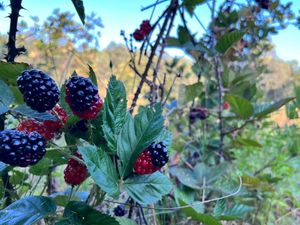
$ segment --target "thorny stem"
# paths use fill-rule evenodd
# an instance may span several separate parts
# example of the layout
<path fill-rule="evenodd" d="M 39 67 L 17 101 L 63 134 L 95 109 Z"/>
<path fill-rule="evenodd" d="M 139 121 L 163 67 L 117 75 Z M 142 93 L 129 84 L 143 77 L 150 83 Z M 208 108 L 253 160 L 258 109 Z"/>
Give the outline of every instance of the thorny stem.
<path fill-rule="evenodd" d="M 8 52 L 5 58 L 8 62 L 14 62 L 16 56 L 17 56 L 25 52 L 26 50 L 24 46 L 20 48 L 16 48 L 16 36 L 18 21 L 19 15 L 19 11 L 23 8 L 21 4 L 23 0 L 10 0 L 11 13 L 8 17 L 10 18 L 10 27 L 8 35 L 8 42 L 7 44 Z M 14 188 L 10 182 L 9 183 L 9 178 L 8 171 L 5 171 L 1 176 L 1 178 L 5 187 L 5 191 L 4 196 L 6 197 L 5 206 L 7 206 L 12 203 L 11 192 L 14 192 Z M 0 130 L 4 130 L 5 120 L 6 119 L 2 116 L 0 119 Z"/>
<path fill-rule="evenodd" d="M 166 16 L 159 34 L 153 47 L 152 47 L 150 56 L 147 63 L 141 79 L 139 84 L 134 95 L 130 109 L 130 113 L 133 113 L 133 111 L 137 103 L 137 101 L 142 90 L 143 85 L 148 74 L 149 70 L 151 67 L 156 51 L 160 44 L 162 38 L 167 26 L 169 20 L 172 14 L 173 10 L 176 11 L 178 6 L 178 0 L 173 0 L 168 8 L 168 10 Z"/>
<path fill-rule="evenodd" d="M 24 46 L 23 46 L 19 48 L 16 47 L 16 36 L 18 21 L 19 15 L 19 11 L 23 8 L 21 4 L 22 2 L 22 0 L 10 0 L 11 13 L 8 17 L 10 18 L 10 25 L 8 41 L 7 45 L 8 51 L 7 56 L 6 54 L 5 58 L 7 61 L 8 62 L 14 62 L 16 57 L 17 56 L 25 52 L 26 50 Z"/>

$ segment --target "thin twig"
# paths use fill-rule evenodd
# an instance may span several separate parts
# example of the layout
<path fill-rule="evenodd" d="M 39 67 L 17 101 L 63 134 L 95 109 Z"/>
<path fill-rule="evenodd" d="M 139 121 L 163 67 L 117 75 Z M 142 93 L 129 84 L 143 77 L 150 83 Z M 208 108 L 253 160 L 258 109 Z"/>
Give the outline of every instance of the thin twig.
<path fill-rule="evenodd" d="M 156 104 L 157 97 L 156 88 L 157 90 L 156 81 L 158 75 L 158 71 L 160 67 L 161 59 L 162 61 L 162 56 L 163 56 L 166 45 L 166 41 L 165 40 L 169 37 L 171 30 L 173 26 L 174 19 L 176 15 L 176 11 L 174 11 L 170 19 L 170 21 L 169 25 L 167 29 L 167 31 L 162 44 L 161 47 L 159 55 L 155 68 L 153 72 L 153 77 L 151 89 L 150 94 L 151 101 L 150 102 L 152 106 L 155 102 Z"/>
<path fill-rule="evenodd" d="M 137 101 L 142 90 L 143 85 L 148 74 L 149 70 L 151 66 L 157 49 L 160 44 L 162 38 L 166 28 L 169 20 L 172 14 L 173 9 L 174 11 L 177 10 L 178 2 L 178 0 L 173 0 L 168 8 L 168 10 L 166 16 L 159 34 L 153 47 L 151 50 L 151 53 L 147 63 L 141 79 L 133 98 L 131 106 L 129 111 L 132 113 L 137 103 Z"/>

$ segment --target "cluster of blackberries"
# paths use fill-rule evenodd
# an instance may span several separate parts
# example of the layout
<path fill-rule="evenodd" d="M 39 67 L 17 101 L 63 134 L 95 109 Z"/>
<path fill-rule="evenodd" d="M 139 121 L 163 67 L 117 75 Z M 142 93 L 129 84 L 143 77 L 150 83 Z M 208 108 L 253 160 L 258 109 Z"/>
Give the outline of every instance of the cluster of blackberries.
<path fill-rule="evenodd" d="M 65 110 L 57 104 L 60 96 L 60 91 L 54 80 L 48 75 L 41 71 L 33 69 L 34 70 L 25 70 L 17 79 L 17 84 L 20 91 L 23 95 L 25 103 L 34 110 L 41 112 L 48 112 L 54 116 L 55 120 L 49 120 L 41 121 L 33 119 L 22 120 L 15 130 L 5 130 L 0 132 L 0 161 L 11 165 L 24 167 L 36 164 L 45 154 L 46 141 L 58 137 L 63 128 L 66 124 L 67 120 L 67 114 Z M 96 117 L 101 109 L 102 101 L 98 94 L 98 90 L 95 84 L 88 78 L 81 77 L 75 74 L 65 83 L 66 89 L 66 95 L 65 100 L 69 105 L 73 113 L 85 121 Z M 74 160 L 70 160 L 65 171 L 65 176 L 67 183 L 74 185 L 82 182 L 88 174 L 85 166 Z M 74 178 L 72 174 L 76 175 Z"/>
<path fill-rule="evenodd" d="M 195 121 L 198 119 L 203 120 L 207 119 L 208 115 L 209 117 L 208 111 L 207 109 L 200 107 L 195 107 L 193 108 L 192 108 L 189 115 L 189 119 L 191 123 L 197 122 Z"/>
<path fill-rule="evenodd" d="M 164 142 L 161 142 L 157 143 L 152 143 L 148 148 L 144 150 L 140 156 L 139 156 L 134 165 L 134 169 L 136 174 L 150 174 L 161 169 L 168 161 L 168 153 L 166 147 L 163 143 Z"/>
<path fill-rule="evenodd" d="M 136 29 L 133 34 L 134 39 L 137 41 L 142 41 L 149 35 L 152 30 L 152 27 L 149 21 L 150 20 L 143 20 L 141 24 L 139 29 Z"/>

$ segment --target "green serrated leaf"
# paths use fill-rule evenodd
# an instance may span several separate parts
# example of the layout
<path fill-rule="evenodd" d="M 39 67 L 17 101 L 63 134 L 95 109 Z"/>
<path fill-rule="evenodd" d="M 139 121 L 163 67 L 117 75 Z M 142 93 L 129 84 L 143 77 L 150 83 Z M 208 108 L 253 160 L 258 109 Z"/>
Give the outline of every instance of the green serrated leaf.
<path fill-rule="evenodd" d="M 124 181 L 124 187 L 127 192 L 133 199 L 139 203 L 144 205 L 156 203 L 158 201 L 162 198 L 162 196 L 167 194 L 171 191 L 172 185 L 172 184 L 168 179 L 168 178 L 159 172 L 155 172 L 155 173 L 148 175 L 139 175 L 130 177 Z"/>
<path fill-rule="evenodd" d="M 8 108 L 10 105 L 14 100 L 14 96 L 10 88 L 4 81 L 0 80 L 0 91 L 1 89 L 0 96 L 0 104 L 2 104 Z"/>
<path fill-rule="evenodd" d="M 114 218 L 105 214 L 102 213 L 94 209 L 88 205 L 83 202 L 71 201 L 70 201 L 68 205 L 66 207 L 64 213 L 64 220 L 63 220 L 55 224 L 58 225 L 120 225 L 118 221 Z"/>
<path fill-rule="evenodd" d="M 127 218 L 121 217 L 117 217 L 116 219 L 120 224 L 121 225 L 136 225 L 138 224 L 134 221 Z"/>
<path fill-rule="evenodd" d="M 98 86 L 97 78 L 95 73 L 92 67 L 88 64 L 89 70 L 89 77 L 94 85 Z"/>
<path fill-rule="evenodd" d="M 299 118 L 299 115 L 298 115 L 296 103 L 294 101 L 292 102 L 291 102 L 287 104 L 286 105 L 285 110 L 286 108 L 286 114 L 289 119 L 295 119 Z"/>
<path fill-rule="evenodd" d="M 29 68 L 29 65 L 26 63 L 8 63 L 1 61 L 0 62 L 0 79 L 4 81 L 6 84 L 11 85 L 16 85 L 16 81 L 18 76 L 20 76 L 23 71 Z"/>
<path fill-rule="evenodd" d="M 196 7 L 197 6 L 206 2 L 208 0 L 184 0 L 183 4 L 191 16 L 193 14 Z"/>
<path fill-rule="evenodd" d="M 51 172 L 52 160 L 48 158 L 44 157 L 43 159 L 38 162 L 38 163 L 33 166 L 30 167 L 29 172 L 34 175 L 40 176 L 47 175 Z"/>
<path fill-rule="evenodd" d="M 81 20 L 84 25 L 85 23 L 85 11 L 84 7 L 83 0 L 72 0 L 72 2 Z"/>
<path fill-rule="evenodd" d="M 0 115 L 4 114 L 4 113 L 8 112 L 9 108 L 8 107 L 4 105 L 0 102 Z"/>
<path fill-rule="evenodd" d="M 103 124 L 102 128 L 103 130 L 104 136 L 108 144 L 108 146 L 112 152 L 117 152 L 117 138 L 125 121 L 126 117 L 127 102 L 126 99 L 126 91 L 124 86 L 122 82 L 117 80 L 115 76 L 112 76 L 109 81 L 107 93 L 106 97 L 102 111 L 103 119 Z"/>
<path fill-rule="evenodd" d="M 218 200 L 215 206 L 213 216 L 221 220 L 231 220 L 242 219 L 245 215 L 253 210 L 253 207 L 241 204 L 234 204 L 230 207 L 226 204 L 226 200 L 224 199 L 220 200 Z"/>
<path fill-rule="evenodd" d="M 118 176 L 116 169 L 110 157 L 101 149 L 91 145 L 85 145 L 78 148 L 84 160 L 90 174 L 93 179 L 97 185 L 99 185 L 102 190 L 106 192 L 113 197 L 118 197 L 120 193 L 118 183 L 119 183 Z"/>
<path fill-rule="evenodd" d="M 60 165 L 67 164 L 68 160 L 65 155 L 64 155 L 58 150 L 52 149 L 54 150 L 47 150 L 46 153 L 45 158 L 47 158 L 51 160 L 52 160 L 53 164 L 58 165 Z"/>
<path fill-rule="evenodd" d="M 24 101 L 23 96 L 18 87 L 16 86 L 10 86 L 10 87 L 15 99 L 15 103 L 17 103 L 19 105 L 24 104 Z"/>
<path fill-rule="evenodd" d="M 179 90 L 179 94 L 178 98 L 179 104 L 184 104 L 195 99 L 195 98 L 200 96 L 203 88 L 203 86 L 201 82 L 199 82 L 189 85 L 180 85 Z"/>
<path fill-rule="evenodd" d="M 179 27 L 178 25 L 177 36 L 178 34 L 178 39 L 180 43 L 180 44 L 184 44 L 188 42 L 189 42 L 190 38 L 190 37 L 187 30 L 184 28 L 186 27 L 184 27 L 180 25 Z"/>
<path fill-rule="evenodd" d="M 255 106 L 255 110 L 254 115 L 255 117 L 260 118 L 265 116 L 277 110 L 282 107 L 282 106 L 286 104 L 294 99 L 294 97 L 290 97 L 288 98 L 282 99 L 274 103 L 271 103 L 263 104 Z"/>
<path fill-rule="evenodd" d="M 8 168 L 8 165 L 4 163 L 0 162 L 0 174 Z"/>
<path fill-rule="evenodd" d="M 260 148 L 262 147 L 262 145 L 256 141 L 251 139 L 242 138 L 238 138 L 237 140 L 236 138 L 236 142 L 238 142 L 238 143 L 246 146 L 250 146 Z"/>
<path fill-rule="evenodd" d="M 230 94 L 228 94 L 225 96 L 225 100 L 228 101 L 231 107 L 231 111 L 233 111 L 236 115 L 242 119 L 246 119 L 253 115 L 254 111 L 254 109 L 250 101 L 247 100 L 239 96 Z"/>
<path fill-rule="evenodd" d="M 194 168 L 194 176 L 198 182 L 199 186 L 203 186 L 202 185 L 204 182 L 204 178 L 206 184 L 210 184 L 214 182 L 227 172 L 228 166 L 228 164 L 227 163 L 223 163 L 218 165 L 212 166 L 208 166 L 203 163 L 198 163 Z"/>
<path fill-rule="evenodd" d="M 32 109 L 28 106 L 25 104 L 24 104 L 17 107 L 12 110 L 13 111 L 20 114 L 30 118 L 33 118 L 39 120 L 56 120 L 56 117 L 53 115 L 47 112 L 43 113 L 40 113 Z"/>
<path fill-rule="evenodd" d="M 244 31 L 232 31 L 234 32 L 227 33 L 222 36 L 219 38 L 215 47 L 215 48 L 219 53 L 223 53 L 224 54 L 229 49 L 244 36 L 246 32 Z"/>
<path fill-rule="evenodd" d="M 153 107 L 140 110 L 138 114 L 133 118 L 128 114 L 127 119 L 118 136 L 117 143 L 117 153 L 122 163 L 122 172 L 121 176 L 124 177 L 128 176 L 132 170 L 132 166 L 144 149 L 148 147 L 154 140 L 156 140 L 163 128 L 164 123 L 164 119 L 161 114 L 162 114 L 162 109 L 160 104 L 158 104 Z"/>
<path fill-rule="evenodd" d="M 4 209 L 0 211 L 0 225 L 30 225 L 34 224 L 46 216 L 50 215 L 55 213 L 56 209 L 56 205 L 54 201 L 50 198 L 42 196 L 29 196 L 31 197 L 26 197 L 16 201 Z"/>
<path fill-rule="evenodd" d="M 177 178 L 182 184 L 193 189 L 200 190 L 201 188 L 198 183 L 198 182 L 194 176 L 194 174 L 192 170 L 180 167 L 171 167 L 170 170 L 170 174 L 171 174 Z"/>
<path fill-rule="evenodd" d="M 60 97 L 59 104 L 66 112 L 68 116 L 68 121 L 69 119 L 69 117 L 74 114 L 72 113 L 71 109 L 67 103 L 65 99 L 66 95 L 66 89 L 65 85 L 62 85 L 60 93 Z"/>

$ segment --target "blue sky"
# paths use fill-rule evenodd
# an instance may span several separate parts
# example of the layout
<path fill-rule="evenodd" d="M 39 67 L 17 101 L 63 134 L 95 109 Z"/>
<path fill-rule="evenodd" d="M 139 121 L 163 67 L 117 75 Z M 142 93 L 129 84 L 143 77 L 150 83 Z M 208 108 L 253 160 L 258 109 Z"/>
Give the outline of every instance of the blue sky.
<path fill-rule="evenodd" d="M 101 17 L 104 27 L 101 31 L 100 45 L 103 49 L 112 41 L 123 43 L 123 39 L 120 35 L 120 30 L 124 30 L 128 34 L 134 31 L 134 29 L 138 27 L 141 21 L 150 17 L 151 9 L 143 12 L 142 13 L 141 8 L 155 2 L 155 0 L 85 0 L 84 2 L 87 15 L 88 13 L 94 12 Z M 291 26 L 289 28 L 272 37 L 272 39 L 276 47 L 277 56 L 285 60 L 290 60 L 297 59 L 300 63 L 300 46 L 299 42 L 300 36 L 300 30 L 299 30 Z M 23 6 L 28 10 L 22 10 L 23 20 L 30 21 L 30 16 L 37 16 L 42 20 L 48 17 L 55 8 L 59 8 L 63 11 L 68 10 L 76 13 L 71 0 L 50 0 L 46 1 L 34 0 L 23 0 Z M 7 33 L 9 26 L 9 21 L 6 17 L 9 10 L 7 6 L 6 11 L 0 11 L 0 33 Z M 209 9 L 205 6 L 200 6 L 197 13 L 204 24 L 207 24 L 209 20 Z M 202 33 L 203 31 L 200 25 L 194 20 L 190 20 L 189 25 L 192 29 L 192 33 Z M 294 1 L 294 10 L 296 12 L 300 10 L 300 1 Z M 163 10 L 165 4 L 161 4 L 156 11 L 154 18 Z M 6 5 L 10 4 L 8 0 L 1 0 Z M 172 54 L 180 54 L 180 52 L 172 50 Z"/>

